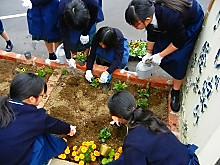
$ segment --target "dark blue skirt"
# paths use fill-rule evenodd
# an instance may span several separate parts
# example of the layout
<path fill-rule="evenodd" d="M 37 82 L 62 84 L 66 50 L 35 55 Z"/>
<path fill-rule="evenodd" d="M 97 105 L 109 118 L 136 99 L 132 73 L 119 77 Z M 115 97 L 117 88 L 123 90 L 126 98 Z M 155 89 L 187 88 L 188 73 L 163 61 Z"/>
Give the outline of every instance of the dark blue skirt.
<path fill-rule="evenodd" d="M 31 161 L 29 165 L 40 165 L 44 163 L 49 161 L 52 158 L 59 155 L 59 154 L 63 153 L 66 148 L 66 142 L 61 138 L 55 136 L 51 134 L 44 134 L 46 135 L 39 136 L 36 140 L 33 146 L 33 153 L 31 159 Z"/>
<path fill-rule="evenodd" d="M 198 3 L 197 6 L 197 16 L 194 21 L 195 22 L 186 28 L 187 34 L 186 42 L 184 46 L 176 51 L 170 54 L 163 58 L 161 62 L 160 67 L 164 70 L 174 78 L 180 80 L 184 78 L 186 74 L 188 64 L 196 41 L 202 26 L 204 14 L 202 9 L 200 5 Z M 153 54 L 163 51 L 171 42 L 171 40 L 168 35 L 167 33 L 163 34 L 161 33 L 158 37 L 157 41 L 155 43 L 154 47 Z"/>
<path fill-rule="evenodd" d="M 29 32 L 33 37 L 34 35 L 33 39 L 39 40 L 52 41 L 60 41 L 61 35 L 60 36 L 60 31 L 58 27 L 58 14 L 59 4 L 59 0 L 51 0 L 50 2 L 45 4 L 41 6 L 33 6 L 33 8 L 28 10 L 27 13 L 27 19 Z"/>
<path fill-rule="evenodd" d="M 0 21 L 0 33 L 1 35 L 4 31 L 3 25 L 1 19 Z"/>

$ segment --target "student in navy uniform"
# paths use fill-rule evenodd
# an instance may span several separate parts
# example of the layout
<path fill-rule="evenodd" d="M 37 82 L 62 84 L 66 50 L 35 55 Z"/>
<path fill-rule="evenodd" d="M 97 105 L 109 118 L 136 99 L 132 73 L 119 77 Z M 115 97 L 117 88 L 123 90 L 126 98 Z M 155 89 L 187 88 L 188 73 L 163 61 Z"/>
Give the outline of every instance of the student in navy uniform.
<path fill-rule="evenodd" d="M 107 70 L 102 73 L 100 79 L 100 83 L 104 83 L 104 88 L 108 88 L 109 87 L 112 74 L 116 69 L 121 68 L 125 68 L 128 62 L 129 54 L 129 48 L 127 39 L 125 38 L 124 37 L 122 33 L 119 29 L 106 26 L 99 29 L 96 34 L 92 44 L 90 53 L 87 60 L 87 64 L 85 77 L 90 83 L 93 76 L 92 71 L 95 60 L 97 64 L 101 65 L 108 66 Z"/>
<path fill-rule="evenodd" d="M 46 110 L 42 108 L 37 108 L 47 90 L 47 86 L 44 80 L 33 73 L 28 72 L 24 72 L 16 75 L 12 81 L 10 87 L 10 94 L 0 97 L 0 165 L 40 165 L 45 162 L 46 162 L 51 158 L 57 156 L 62 153 L 66 149 L 66 144 L 62 138 L 59 138 L 51 134 L 68 134 L 72 135 L 75 134 L 75 127 L 65 122 L 46 114 Z"/>
<path fill-rule="evenodd" d="M 84 51 L 87 55 L 96 31 L 96 23 L 104 20 L 104 18 L 102 10 L 102 0 L 62 0 L 60 1 L 59 12 L 59 24 L 61 32 L 63 42 L 64 46 L 64 50 L 66 55 L 67 60 L 70 66 L 74 64 L 75 62 L 72 58 L 72 53 L 75 54 L 78 52 Z"/>
<path fill-rule="evenodd" d="M 29 32 L 32 36 L 32 40 L 35 41 L 44 40 L 47 49 L 49 53 L 49 59 L 51 60 L 55 60 L 58 58 L 55 54 L 56 48 L 60 45 L 61 41 L 61 37 L 60 32 L 58 26 L 58 16 L 59 0 L 22 0 L 23 2 L 23 6 L 28 8 L 27 15 L 28 28 Z M 33 44 L 35 50 L 36 45 Z"/>
<path fill-rule="evenodd" d="M 13 45 L 7 33 L 4 28 L 1 19 L 0 22 L 0 34 L 4 39 L 6 42 L 6 44 L 5 51 L 9 52 L 12 51 L 13 47 Z"/>
<path fill-rule="evenodd" d="M 145 110 L 141 107 L 137 107 L 135 100 L 132 94 L 126 91 L 119 91 L 114 94 L 110 96 L 107 102 L 110 113 L 114 118 L 118 117 L 118 121 L 126 126 L 127 126 L 128 131 L 123 144 L 123 151 L 119 159 L 107 165 L 199 165 L 198 159 L 195 153 L 194 153 L 198 146 L 192 145 L 185 145 L 180 142 L 176 137 L 166 126 L 162 121 L 149 110 Z"/>
<path fill-rule="evenodd" d="M 184 76 L 185 77 L 186 72 L 188 63 L 196 41 L 202 25 L 203 19 L 204 14 L 201 7 L 196 0 L 156 0 L 155 3 L 150 0 L 132 0 L 126 10 L 125 15 L 126 22 L 131 25 L 137 29 L 145 29 L 146 27 L 147 33 L 148 46 L 147 55 L 141 59 L 144 63 L 148 59 L 152 59 L 153 62 L 159 65 L 169 74 L 173 77 L 173 87 L 171 93 L 171 107 L 174 112 L 178 112 L 180 108 L 179 97 L 180 90 Z"/>

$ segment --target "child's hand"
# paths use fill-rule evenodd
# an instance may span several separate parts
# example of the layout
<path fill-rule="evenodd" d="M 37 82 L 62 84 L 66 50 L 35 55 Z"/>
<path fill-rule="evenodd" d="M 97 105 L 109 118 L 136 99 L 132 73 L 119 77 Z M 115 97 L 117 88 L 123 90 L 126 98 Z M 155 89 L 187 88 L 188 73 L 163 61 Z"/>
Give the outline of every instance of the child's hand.
<path fill-rule="evenodd" d="M 70 125 L 70 132 L 66 135 L 73 136 L 74 136 L 76 132 L 76 126 L 74 126 Z"/>

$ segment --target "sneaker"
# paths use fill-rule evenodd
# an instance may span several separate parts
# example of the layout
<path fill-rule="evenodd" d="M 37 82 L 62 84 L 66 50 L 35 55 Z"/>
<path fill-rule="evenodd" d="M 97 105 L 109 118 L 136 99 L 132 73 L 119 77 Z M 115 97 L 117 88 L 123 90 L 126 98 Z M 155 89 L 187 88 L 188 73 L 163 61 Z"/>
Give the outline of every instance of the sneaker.
<path fill-rule="evenodd" d="M 104 83 L 103 86 L 102 90 L 105 92 L 109 90 L 110 86 L 110 83 Z"/>
<path fill-rule="evenodd" d="M 69 67 L 74 68 L 76 68 L 76 64 L 74 59 L 67 59 L 67 61 L 69 65 Z"/>
<path fill-rule="evenodd" d="M 57 56 L 53 53 L 54 54 L 49 54 L 49 59 L 52 60 L 56 60 L 57 58 Z"/>
<path fill-rule="evenodd" d="M 5 51 L 10 52 L 11 52 L 13 48 L 13 44 L 11 43 L 12 44 L 7 44 L 5 50 Z"/>

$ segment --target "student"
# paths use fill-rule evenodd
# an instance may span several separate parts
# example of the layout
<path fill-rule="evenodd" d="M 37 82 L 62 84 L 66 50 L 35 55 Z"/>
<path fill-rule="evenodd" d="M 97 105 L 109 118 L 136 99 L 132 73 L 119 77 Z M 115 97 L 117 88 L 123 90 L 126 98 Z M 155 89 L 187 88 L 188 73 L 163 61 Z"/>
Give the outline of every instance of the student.
<path fill-rule="evenodd" d="M 128 132 L 123 144 L 123 152 L 119 159 L 107 165 L 164 165 L 199 165 L 198 158 L 194 153 L 198 146 L 192 145 L 185 145 L 180 142 L 176 137 L 166 126 L 162 121 L 149 110 L 145 110 L 141 107 L 137 107 L 135 100 L 132 94 L 126 91 L 119 91 L 114 94 L 110 96 L 107 102 L 111 115 L 121 123 L 127 127 Z"/>
<path fill-rule="evenodd" d="M 32 36 L 32 40 L 35 41 L 44 40 L 44 42 L 49 53 L 49 59 L 51 60 L 55 60 L 58 58 L 55 54 L 56 48 L 60 45 L 61 41 L 61 37 L 59 29 L 57 23 L 58 25 L 58 16 L 59 0 L 21 0 L 23 1 L 22 5 L 28 8 L 27 15 L 28 28 L 29 32 Z M 35 49 L 36 44 L 33 48 Z"/>
<path fill-rule="evenodd" d="M 42 108 L 36 108 L 41 101 L 47 90 L 47 86 L 44 80 L 33 73 L 28 72 L 24 72 L 16 75 L 12 81 L 10 87 L 10 93 L 4 96 L 0 96 L 0 164 L 3 165 L 9 164 L 12 165 L 40 165 L 45 162 L 46 162 L 51 158 L 57 156 L 63 152 L 66 148 L 66 144 L 63 139 L 57 137 L 51 134 L 67 134 L 71 135 L 75 134 L 75 127 L 65 122 L 46 114 L 46 110 Z"/>
<path fill-rule="evenodd" d="M 171 107 L 174 112 L 178 112 L 180 108 L 179 97 L 180 89 L 184 78 L 186 73 L 188 63 L 196 41 L 202 25 L 203 19 L 204 14 L 201 7 L 196 0 L 156 0 L 155 3 L 150 0 L 132 0 L 129 5 L 125 12 L 125 18 L 127 23 L 131 25 L 137 29 L 147 29 L 147 34 L 148 46 L 147 55 L 142 58 L 143 63 L 148 59 L 152 60 L 156 64 L 157 64 L 169 74 L 173 77 L 173 87 L 171 91 Z"/>
<path fill-rule="evenodd" d="M 10 52 L 12 51 L 13 47 L 13 45 L 9 38 L 9 35 L 8 37 L 6 30 L 5 32 L 1 19 L 0 21 L 0 34 L 4 39 L 6 42 L 6 46 L 5 51 Z"/>
<path fill-rule="evenodd" d="M 119 69 L 125 68 L 128 62 L 129 54 L 129 48 L 127 39 L 125 38 L 124 37 L 122 33 L 119 29 L 106 26 L 99 29 L 96 34 L 94 40 L 92 44 L 90 53 L 87 60 L 87 64 L 85 77 L 90 83 L 93 76 L 92 71 L 94 62 L 96 59 L 96 63 L 100 65 L 108 66 L 107 70 L 102 73 L 100 79 L 100 83 L 104 83 L 104 88 L 108 88 L 109 87 L 112 74 L 117 68 L 121 68 Z"/>
<path fill-rule="evenodd" d="M 59 13 L 59 24 L 63 42 L 64 46 L 64 49 L 66 56 L 69 65 L 74 64 L 75 64 L 75 62 L 72 58 L 72 53 L 75 54 L 78 52 L 84 51 L 87 55 L 88 54 L 91 43 L 96 31 L 96 23 L 101 21 L 104 19 L 102 11 L 102 5 L 101 0 L 62 0 L 61 2 L 60 0 Z"/>

